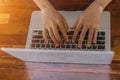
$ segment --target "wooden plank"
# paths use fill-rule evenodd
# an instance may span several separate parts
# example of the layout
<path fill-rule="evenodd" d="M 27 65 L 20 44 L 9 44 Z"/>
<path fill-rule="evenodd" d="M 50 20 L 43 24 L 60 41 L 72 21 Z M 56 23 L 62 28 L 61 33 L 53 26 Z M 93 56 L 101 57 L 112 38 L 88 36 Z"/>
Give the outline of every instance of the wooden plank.
<path fill-rule="evenodd" d="M 98 73 L 105 73 L 110 74 L 108 73 L 116 74 L 120 74 L 120 73 L 116 73 L 108 71 L 112 68 L 109 67 L 113 67 L 113 65 L 115 64 L 109 65 L 95 65 L 85 64 L 87 65 L 81 64 L 64 64 L 60 63 L 62 64 L 58 63 L 60 64 L 56 63 L 42 63 L 38 62 L 40 63 L 36 62 L 38 63 L 30 62 L 24 62 L 18 59 L 11 57 L 4 57 L 2 58 L 1 56 L 0 64 L 0 68 L 4 67 L 4 68 L 8 69 L 12 69 L 27 70 L 25 69 L 32 70 L 37 70 L 45 72 L 43 71 L 47 72 L 45 71 L 52 72 L 76 72 L 74 73 L 78 72 L 77 73 L 81 72 L 85 72 Z M 114 67 L 120 67 L 120 65 L 116 65 L 118 66 L 114 66 Z M 120 69 L 118 68 L 117 71 L 120 71 Z"/>
<path fill-rule="evenodd" d="M 16 59 L 8 57 L 9 58 L 4 58 L 0 59 L 0 79 L 5 80 L 17 80 L 15 79 L 19 80 L 57 80 L 55 79 L 60 80 L 94 80 L 92 79 L 99 80 L 107 80 L 111 79 L 110 80 L 114 78 L 115 80 L 119 80 L 120 79 L 119 74 L 120 76 L 120 68 L 119 70 L 120 65 L 113 65 L 115 64 L 109 65 L 92 65 L 76 64 L 60 64 L 56 63 L 58 64 L 52 63 L 38 63 L 26 62 L 26 63 Z M 19 79 L 18 78 L 19 76 Z"/>
<path fill-rule="evenodd" d="M 79 73 L 81 72 L 77 73 L 79 72 L 74 73 L 76 72 L 51 72 L 47 71 L 33 70 L 24 70 L 8 69 L 1 69 L 0 72 L 0 76 L 1 80 L 94 80 L 92 79 L 97 80 L 112 80 L 114 77 L 114 80 L 118 80 L 120 79 L 119 74 L 103 74 L 97 73 L 99 74 L 95 73 L 97 74 L 94 73 L 84 72 Z M 116 73 L 118 73 L 117 70 Z"/>
<path fill-rule="evenodd" d="M 11 45 L 9 46 L 14 45 L 25 45 L 26 41 L 27 35 L 9 35 L 3 34 L 5 35 L 0 35 L 0 45 Z"/>
<path fill-rule="evenodd" d="M 0 7 L 0 13 L 10 13 L 12 15 L 10 19 L 9 23 L 6 28 L 4 27 L 5 25 L 4 26 L 3 25 L 0 25 L 0 30 L 1 29 L 3 29 L 3 32 L 1 31 L 0 33 L 4 34 L 4 33 L 9 34 L 9 33 L 14 34 L 18 32 L 18 35 L 19 33 L 20 35 L 19 30 L 17 31 L 9 30 L 10 32 L 5 31 L 4 29 L 7 29 L 8 26 L 9 28 L 9 24 L 13 23 L 16 24 L 25 24 L 27 25 L 23 25 L 23 28 L 25 28 L 24 34 L 25 33 L 26 35 L 27 31 L 26 29 L 28 29 L 30 20 L 31 14 L 33 10 L 39 10 L 39 9 L 32 0 L 11 0 L 13 1 L 7 0 L 1 0 L 0 5 L 1 9 Z M 70 1 L 66 0 L 49 0 L 55 7 L 57 9 L 72 10 L 83 10 L 91 4 L 93 0 L 68 0 Z M 113 0 L 111 3 L 106 9 L 107 10 L 111 12 L 111 16 L 112 18 L 111 22 L 112 26 L 111 24 L 112 29 L 111 27 L 112 32 L 112 36 L 120 36 L 120 30 L 118 29 L 119 27 L 120 15 L 119 17 L 120 11 L 120 7 L 117 6 L 120 6 L 120 1 L 118 0 Z M 17 25 L 15 26 L 19 28 L 17 29 L 23 30 L 21 28 L 21 26 Z M 15 27 L 10 27 L 13 28 Z M 3 26 L 3 27 L 1 27 L 1 26 Z"/>
<path fill-rule="evenodd" d="M 118 37 L 114 38 L 114 43 L 113 41 L 114 44 L 112 49 L 115 53 L 115 55 L 114 59 L 116 60 L 120 60 L 120 38 L 116 38 Z"/>

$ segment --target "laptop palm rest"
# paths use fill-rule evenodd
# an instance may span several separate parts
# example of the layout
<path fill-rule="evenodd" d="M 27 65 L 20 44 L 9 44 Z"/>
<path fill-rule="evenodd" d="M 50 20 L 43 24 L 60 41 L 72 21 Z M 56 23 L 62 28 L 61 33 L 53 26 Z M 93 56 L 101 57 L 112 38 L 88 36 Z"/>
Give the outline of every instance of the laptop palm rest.
<path fill-rule="evenodd" d="M 40 62 L 47 62 L 62 63 L 76 63 L 91 64 L 110 64 L 114 55 L 114 52 L 110 51 L 74 51 L 58 50 L 44 50 L 28 49 L 19 49 L 5 48 L 0 49 L 2 50 L 17 58 L 18 58 L 24 61 Z"/>

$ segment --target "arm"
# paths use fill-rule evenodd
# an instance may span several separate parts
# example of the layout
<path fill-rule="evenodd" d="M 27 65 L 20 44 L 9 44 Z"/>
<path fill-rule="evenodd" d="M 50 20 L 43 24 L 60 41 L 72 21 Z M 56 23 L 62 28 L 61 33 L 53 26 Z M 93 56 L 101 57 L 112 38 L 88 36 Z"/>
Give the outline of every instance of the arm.
<path fill-rule="evenodd" d="M 47 44 L 48 42 L 48 33 L 49 35 L 53 41 L 56 45 L 56 46 L 60 46 L 59 45 L 61 42 L 61 38 L 59 34 L 58 30 L 60 30 L 62 34 L 63 35 L 66 42 L 68 42 L 68 38 L 67 34 L 68 30 L 68 26 L 65 20 L 62 15 L 59 14 L 54 7 L 50 4 L 48 0 L 33 0 L 38 6 L 41 10 L 43 20 L 43 24 L 44 28 L 43 31 L 43 36 Z"/>
<path fill-rule="evenodd" d="M 101 15 L 104 9 L 111 1 L 112 0 L 96 0 L 82 13 L 84 14 L 81 14 L 78 20 L 71 28 L 71 29 L 75 29 L 74 35 L 72 39 L 73 44 L 74 43 L 76 39 L 76 36 L 81 29 L 82 29 L 82 31 L 80 35 L 80 37 L 78 43 L 78 47 L 81 48 L 83 40 L 87 31 L 89 30 L 88 40 L 87 43 L 87 47 L 90 47 L 92 43 L 96 43 L 97 35 L 99 30 L 100 22 Z"/>
<path fill-rule="evenodd" d="M 33 0 L 36 4 L 41 10 L 46 9 L 50 9 L 50 8 L 54 9 L 54 7 L 50 4 L 48 0 Z"/>
<path fill-rule="evenodd" d="M 104 8 L 113 0 L 95 0 L 96 4 L 99 4 L 97 5 L 101 6 L 101 7 L 104 11 Z"/>

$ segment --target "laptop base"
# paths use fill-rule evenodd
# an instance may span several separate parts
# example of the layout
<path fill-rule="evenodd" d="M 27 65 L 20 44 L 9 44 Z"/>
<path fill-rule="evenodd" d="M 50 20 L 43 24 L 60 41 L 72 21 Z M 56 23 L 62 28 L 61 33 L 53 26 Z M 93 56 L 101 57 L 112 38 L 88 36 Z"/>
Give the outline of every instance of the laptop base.
<path fill-rule="evenodd" d="M 57 63 L 74 63 L 89 64 L 110 64 L 112 59 L 114 55 L 114 52 L 110 51 L 77 51 L 73 50 L 75 51 L 63 50 L 45 50 L 29 49 L 19 49 L 15 48 L 17 49 L 13 48 L 15 49 L 9 48 L 2 48 L 1 50 L 6 52 L 15 57 L 20 59 L 24 61 L 40 62 L 50 62 L 54 63 L 52 62 Z"/>

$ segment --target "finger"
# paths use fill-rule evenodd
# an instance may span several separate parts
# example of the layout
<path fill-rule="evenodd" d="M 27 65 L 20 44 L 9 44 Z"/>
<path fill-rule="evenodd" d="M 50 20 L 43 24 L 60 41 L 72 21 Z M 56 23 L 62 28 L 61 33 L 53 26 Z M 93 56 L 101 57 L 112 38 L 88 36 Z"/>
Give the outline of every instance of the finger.
<path fill-rule="evenodd" d="M 86 26 L 84 26 L 81 33 L 78 43 L 78 48 L 81 48 L 84 38 L 88 29 Z"/>
<path fill-rule="evenodd" d="M 49 28 L 48 31 L 51 38 L 55 44 L 56 46 L 60 46 L 59 45 L 55 37 L 51 28 Z"/>
<path fill-rule="evenodd" d="M 67 41 L 68 43 L 68 36 L 66 32 L 63 24 L 61 23 L 58 25 L 61 32 L 62 33 L 66 43 Z"/>
<path fill-rule="evenodd" d="M 72 42 L 73 43 L 75 43 L 76 38 L 82 26 L 82 23 L 79 23 L 76 28 L 73 35 Z"/>
<path fill-rule="evenodd" d="M 94 32 L 93 43 L 96 44 L 98 34 L 99 28 L 100 27 L 97 27 Z"/>
<path fill-rule="evenodd" d="M 63 21 L 66 32 L 69 32 L 69 27 L 65 19 L 63 19 Z"/>
<path fill-rule="evenodd" d="M 61 39 L 59 33 L 57 29 L 57 25 L 53 24 L 53 25 L 52 29 L 55 37 L 57 41 L 57 42 L 61 43 Z"/>
<path fill-rule="evenodd" d="M 43 37 L 46 43 L 48 44 L 48 31 L 45 27 L 43 30 Z"/>
<path fill-rule="evenodd" d="M 79 19 L 73 24 L 74 25 L 69 28 L 74 29 L 77 27 L 79 20 Z"/>
<path fill-rule="evenodd" d="M 94 29 L 90 29 L 89 32 L 87 44 L 87 47 L 90 47 L 91 45 L 91 44 L 93 37 Z"/>

